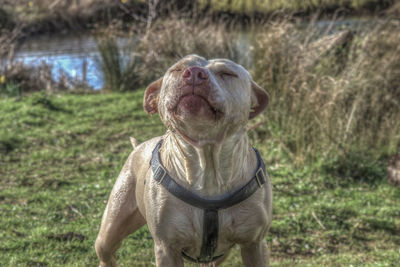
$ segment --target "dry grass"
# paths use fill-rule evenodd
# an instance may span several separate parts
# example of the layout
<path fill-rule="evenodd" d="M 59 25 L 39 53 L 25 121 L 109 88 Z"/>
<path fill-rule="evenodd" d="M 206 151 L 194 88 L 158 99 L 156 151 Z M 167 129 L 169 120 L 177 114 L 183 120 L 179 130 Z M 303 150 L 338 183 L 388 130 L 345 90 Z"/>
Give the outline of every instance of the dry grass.
<path fill-rule="evenodd" d="M 137 52 L 144 57 L 143 61 L 144 69 L 151 71 L 145 81 L 151 81 L 161 76 L 171 65 L 184 56 L 190 54 L 199 54 L 206 58 L 215 58 L 222 57 L 229 58 L 236 61 L 239 59 L 239 51 L 233 46 L 234 38 L 234 32 L 224 23 L 220 22 L 214 23 L 208 19 L 198 21 L 194 21 L 189 19 L 180 19 L 176 17 L 154 24 L 151 28 L 140 41 Z"/>
<path fill-rule="evenodd" d="M 316 34 L 311 28 L 305 31 L 299 30 L 296 26 L 286 22 L 271 25 L 266 31 L 256 34 L 255 39 L 255 61 L 254 76 L 272 95 L 271 105 L 265 118 L 269 125 L 270 133 L 274 135 L 273 127 L 279 128 L 279 139 L 285 144 L 285 148 L 296 162 L 301 163 L 308 159 L 328 158 L 333 156 L 346 157 L 355 151 L 365 155 L 374 150 L 374 156 L 396 153 L 400 138 L 399 134 L 400 130 L 400 24 L 395 21 L 378 22 L 374 29 L 364 28 L 353 38 L 346 37 L 344 42 L 339 42 L 322 53 L 315 48 L 316 43 L 321 47 L 324 42 L 332 42 L 332 37 L 321 37 L 315 41 Z"/>

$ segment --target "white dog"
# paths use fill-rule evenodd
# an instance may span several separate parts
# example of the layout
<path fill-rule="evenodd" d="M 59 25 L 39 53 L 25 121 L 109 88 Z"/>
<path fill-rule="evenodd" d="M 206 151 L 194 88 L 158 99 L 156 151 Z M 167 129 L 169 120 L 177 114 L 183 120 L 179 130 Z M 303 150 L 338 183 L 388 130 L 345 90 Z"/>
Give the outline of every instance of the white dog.
<path fill-rule="evenodd" d="M 267 106 L 269 99 L 267 92 L 253 82 L 249 73 L 241 66 L 229 60 L 223 59 L 207 60 L 194 54 L 182 59 L 168 69 L 164 76 L 150 85 L 146 90 L 144 98 L 144 110 L 150 114 L 158 113 L 168 130 L 165 135 L 151 139 L 136 147 L 127 160 L 113 188 L 103 217 L 100 231 L 96 243 L 96 250 L 101 266 L 116 266 L 115 253 L 124 238 L 147 223 L 154 240 L 157 266 L 183 267 L 184 258 L 200 263 L 204 266 L 216 266 L 226 258 L 230 249 L 239 243 L 244 266 L 251 267 L 269 266 L 265 237 L 271 221 L 272 213 L 272 194 L 270 182 L 260 155 L 249 143 L 246 128 L 248 120 L 258 115 Z"/>

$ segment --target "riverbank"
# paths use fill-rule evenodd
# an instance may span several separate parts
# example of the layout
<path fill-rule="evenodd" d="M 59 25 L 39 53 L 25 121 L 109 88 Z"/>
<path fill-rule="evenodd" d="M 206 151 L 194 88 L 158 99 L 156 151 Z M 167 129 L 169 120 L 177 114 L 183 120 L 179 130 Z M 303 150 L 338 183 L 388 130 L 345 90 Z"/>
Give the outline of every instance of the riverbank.
<path fill-rule="evenodd" d="M 400 15 L 400 3 L 394 0 L 351 0 L 338 2 L 333 0 L 315 1 L 288 1 L 284 0 L 274 1 L 269 0 L 255 1 L 246 0 L 230 1 L 199 0 L 195 1 L 168 1 L 162 2 L 154 1 L 153 5 L 147 4 L 145 0 L 123 0 L 119 1 L 103 0 L 70 1 L 62 0 L 54 1 L 42 0 L 38 1 L 24 0 L 11 1 L 3 0 L 4 4 L 0 8 L 0 28 L 11 30 L 18 28 L 21 32 L 21 38 L 51 33 L 86 32 L 100 26 L 109 25 L 118 21 L 123 25 L 135 23 L 150 24 L 153 20 L 168 18 L 171 14 L 175 16 L 197 18 L 211 17 L 217 20 L 222 18 L 226 21 L 234 21 L 245 25 L 254 20 L 262 22 L 268 20 L 272 17 L 288 17 L 309 19 L 317 14 L 322 18 L 330 18 L 339 16 L 344 17 L 383 16 L 381 17 L 396 16 Z"/>

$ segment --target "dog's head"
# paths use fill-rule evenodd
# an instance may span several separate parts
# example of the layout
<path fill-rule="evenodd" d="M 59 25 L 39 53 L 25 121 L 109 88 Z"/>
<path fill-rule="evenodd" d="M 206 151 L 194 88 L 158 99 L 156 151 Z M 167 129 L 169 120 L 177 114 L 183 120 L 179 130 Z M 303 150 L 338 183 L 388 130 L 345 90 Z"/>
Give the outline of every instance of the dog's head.
<path fill-rule="evenodd" d="M 188 55 L 169 68 L 163 77 L 149 85 L 145 92 L 144 99 L 144 110 L 150 114 L 159 113 L 164 124 L 172 131 L 176 132 L 186 140 L 195 145 L 210 143 L 222 142 L 225 137 L 232 135 L 244 128 L 248 120 L 255 117 L 265 109 L 268 104 L 269 98 L 268 93 L 255 83 L 248 72 L 241 66 L 227 59 L 219 59 L 207 60 L 196 55 Z"/>

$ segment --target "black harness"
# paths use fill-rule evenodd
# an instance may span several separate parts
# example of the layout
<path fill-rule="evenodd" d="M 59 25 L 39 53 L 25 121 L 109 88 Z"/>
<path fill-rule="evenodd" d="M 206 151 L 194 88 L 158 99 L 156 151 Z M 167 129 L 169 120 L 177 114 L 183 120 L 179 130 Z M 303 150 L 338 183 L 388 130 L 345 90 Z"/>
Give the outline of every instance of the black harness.
<path fill-rule="evenodd" d="M 150 163 L 153 173 L 154 179 L 173 195 L 183 201 L 193 206 L 200 208 L 204 210 L 203 223 L 203 228 L 202 245 L 200 255 L 197 259 L 194 259 L 189 256 L 183 251 L 182 252 L 183 257 L 191 261 L 198 263 L 209 263 L 223 256 L 223 255 L 214 256 L 217 247 L 219 227 L 218 212 L 219 209 L 226 209 L 239 203 L 251 196 L 258 188 L 262 187 L 265 182 L 265 176 L 267 175 L 264 163 L 258 151 L 254 148 L 258 161 L 257 168 L 253 177 L 242 187 L 234 191 L 225 193 L 215 197 L 204 198 L 188 190 L 179 184 L 167 173 L 162 164 L 159 154 L 159 150 L 163 140 L 160 140 L 153 151 Z"/>

